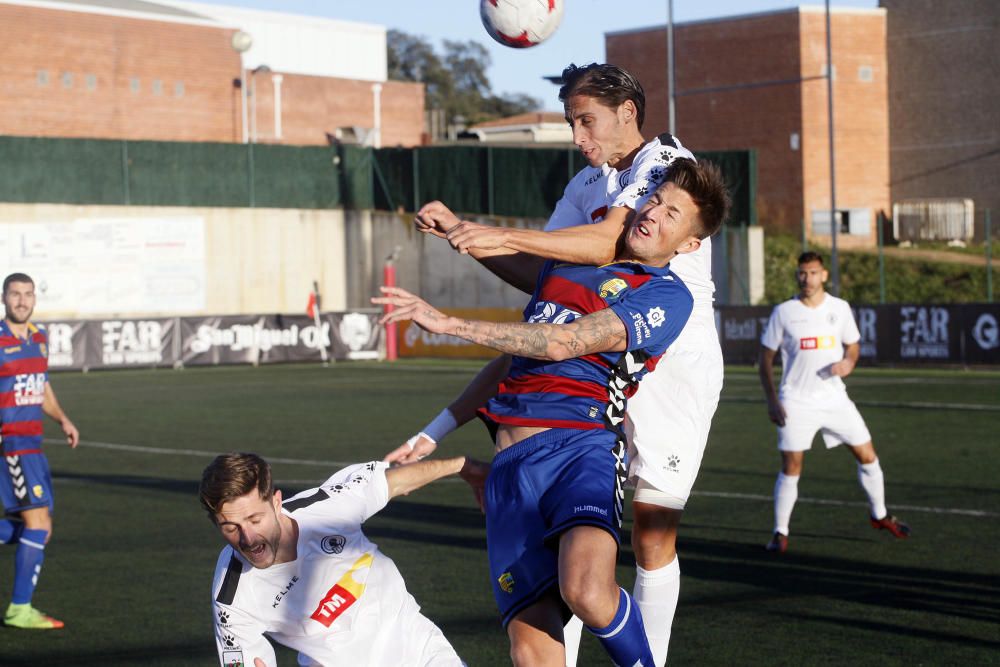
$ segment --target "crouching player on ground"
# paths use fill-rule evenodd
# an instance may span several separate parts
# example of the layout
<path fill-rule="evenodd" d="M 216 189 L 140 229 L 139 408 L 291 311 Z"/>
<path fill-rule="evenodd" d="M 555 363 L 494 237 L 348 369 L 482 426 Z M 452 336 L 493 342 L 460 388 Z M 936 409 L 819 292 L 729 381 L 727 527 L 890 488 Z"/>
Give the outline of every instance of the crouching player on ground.
<path fill-rule="evenodd" d="M 571 612 L 581 619 L 618 666 L 654 665 L 638 606 L 615 580 L 627 461 L 624 429 L 626 400 L 685 326 L 693 307 L 692 294 L 667 266 L 674 256 L 693 251 L 722 224 L 729 201 L 718 169 L 679 159 L 677 165 L 632 219 L 615 262 L 601 267 L 548 262 L 542 270 L 523 323 L 492 323 L 447 317 L 419 298 L 399 288 L 382 288 L 385 296 L 372 301 L 397 307 L 383 321 L 411 320 L 430 332 L 452 335 L 514 355 L 506 378 L 480 413 L 495 432 L 496 455 L 486 485 L 487 544 L 495 598 L 511 643 L 511 654 L 515 665 L 565 666 L 563 625 Z"/>
<path fill-rule="evenodd" d="M 200 486 L 200 502 L 228 545 L 220 553 L 212 588 L 215 634 L 220 663 L 275 667 L 275 652 L 264 635 L 299 652 L 299 665 L 370 665 L 455 666 L 464 665 L 440 630 L 422 614 L 393 562 L 365 537 L 360 524 L 384 507 L 388 501 L 448 475 L 459 474 L 475 488 L 481 488 L 489 466 L 463 457 L 431 460 L 391 469 L 381 461 L 354 465 L 337 472 L 318 488 L 307 490 L 283 502 L 281 491 L 274 488 L 268 463 L 255 454 L 231 453 L 218 456 L 204 471 Z"/>

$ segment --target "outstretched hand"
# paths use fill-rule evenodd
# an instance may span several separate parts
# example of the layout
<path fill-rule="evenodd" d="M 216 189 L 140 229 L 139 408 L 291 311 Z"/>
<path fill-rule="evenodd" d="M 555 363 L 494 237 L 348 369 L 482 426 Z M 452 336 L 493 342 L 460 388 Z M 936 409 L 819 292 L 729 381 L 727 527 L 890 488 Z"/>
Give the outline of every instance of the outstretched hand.
<path fill-rule="evenodd" d="M 452 318 L 431 306 L 419 297 L 401 288 L 381 286 L 380 291 L 384 296 L 371 298 L 371 303 L 381 305 L 391 305 L 395 308 L 380 319 L 379 324 L 384 325 L 406 320 L 410 320 L 430 333 L 449 333 L 448 328 Z"/>
<path fill-rule="evenodd" d="M 454 249 L 463 254 L 468 254 L 471 249 L 488 250 L 493 250 L 504 247 L 507 239 L 507 232 L 505 228 L 481 224 L 469 221 L 460 221 L 457 225 L 451 228 L 447 235 L 447 239 Z"/>
<path fill-rule="evenodd" d="M 440 238 L 445 238 L 448 232 L 461 223 L 459 219 L 443 202 L 435 200 L 424 205 L 416 214 L 414 222 L 418 231 L 436 236 Z"/>
<path fill-rule="evenodd" d="M 421 433 L 413 436 L 401 445 L 386 455 L 382 460 L 393 465 L 403 465 L 416 462 L 421 460 L 435 451 L 437 445 L 435 441 Z"/>
<path fill-rule="evenodd" d="M 467 457 L 465 463 L 459 474 L 471 487 L 477 503 L 482 511 L 485 513 L 485 484 L 491 468 L 490 464 Z"/>

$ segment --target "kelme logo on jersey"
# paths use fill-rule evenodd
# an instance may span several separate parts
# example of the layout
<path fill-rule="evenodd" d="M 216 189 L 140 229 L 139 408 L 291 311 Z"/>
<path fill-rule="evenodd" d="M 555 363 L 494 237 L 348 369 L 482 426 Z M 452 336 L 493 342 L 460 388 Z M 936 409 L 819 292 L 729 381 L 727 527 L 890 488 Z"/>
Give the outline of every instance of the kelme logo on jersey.
<path fill-rule="evenodd" d="M 342 552 L 346 542 L 346 537 L 339 535 L 332 535 L 322 538 L 320 546 L 323 551 L 328 554 L 338 554 Z"/>
<path fill-rule="evenodd" d="M 510 572 L 504 572 L 497 580 L 500 587 L 505 593 L 511 594 L 514 589 L 514 579 Z"/>
<path fill-rule="evenodd" d="M 808 337 L 800 339 L 800 350 L 819 350 L 834 349 L 836 340 L 834 336 L 822 336 L 818 337 Z"/>
<path fill-rule="evenodd" d="M 310 617 L 325 626 L 330 627 L 335 620 L 352 606 L 361 596 L 365 589 L 365 584 L 356 580 L 354 574 L 360 571 L 371 567 L 373 560 L 373 556 L 367 552 L 359 558 L 344 575 L 326 594 Z"/>
<path fill-rule="evenodd" d="M 620 278 L 613 278 L 602 283 L 599 288 L 599 296 L 606 299 L 612 296 L 617 296 L 622 291 L 627 288 L 627 283 Z"/>

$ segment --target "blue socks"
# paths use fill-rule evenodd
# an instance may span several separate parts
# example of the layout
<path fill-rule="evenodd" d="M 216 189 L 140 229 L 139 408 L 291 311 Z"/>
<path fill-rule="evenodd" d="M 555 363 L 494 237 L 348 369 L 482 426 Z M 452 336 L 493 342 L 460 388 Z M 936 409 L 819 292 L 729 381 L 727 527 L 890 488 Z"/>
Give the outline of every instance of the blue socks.
<path fill-rule="evenodd" d="M 22 533 L 19 540 L 15 556 L 15 576 L 12 599 L 12 604 L 29 604 L 37 582 L 44 556 L 45 542 L 49 531 L 25 528 Z"/>
<path fill-rule="evenodd" d="M 604 628 L 585 627 L 596 636 L 617 667 L 652 667 L 654 664 L 639 609 L 630 595 L 620 588 L 618 609 L 610 624 Z"/>

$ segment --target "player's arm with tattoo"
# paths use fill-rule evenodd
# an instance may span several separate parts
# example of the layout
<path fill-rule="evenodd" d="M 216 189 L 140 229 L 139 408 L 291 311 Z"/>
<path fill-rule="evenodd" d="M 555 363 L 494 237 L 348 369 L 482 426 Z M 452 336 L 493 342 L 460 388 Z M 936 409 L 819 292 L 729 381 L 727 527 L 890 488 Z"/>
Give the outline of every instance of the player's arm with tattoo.
<path fill-rule="evenodd" d="M 381 287 L 384 296 L 372 299 L 373 304 L 392 304 L 396 309 L 382 318 L 382 323 L 410 320 L 430 332 L 451 335 L 509 354 L 538 359 L 557 361 L 601 352 L 626 350 L 627 332 L 625 325 L 614 311 L 605 309 L 587 315 L 566 324 L 530 323 L 499 323 L 465 319 L 448 316 L 434 308 L 418 297 L 400 288 Z"/>

